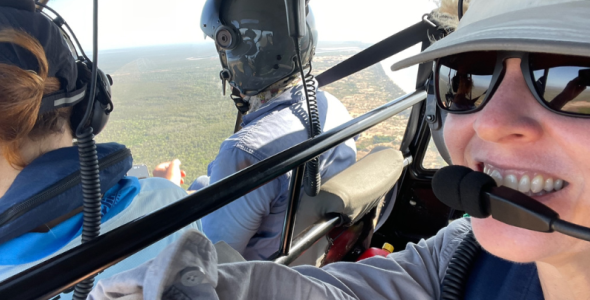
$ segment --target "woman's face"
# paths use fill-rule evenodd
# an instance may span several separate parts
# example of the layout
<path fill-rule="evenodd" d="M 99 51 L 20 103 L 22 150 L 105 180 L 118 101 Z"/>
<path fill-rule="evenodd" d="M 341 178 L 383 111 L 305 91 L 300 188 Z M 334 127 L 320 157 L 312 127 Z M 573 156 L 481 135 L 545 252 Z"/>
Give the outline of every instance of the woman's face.
<path fill-rule="evenodd" d="M 501 84 L 490 100 L 481 111 L 465 115 L 449 114 L 446 121 L 444 132 L 445 141 L 454 164 L 466 166 L 478 171 L 496 172 L 494 176 L 508 185 L 520 186 L 526 190 L 526 176 L 530 187 L 533 180 L 538 191 L 540 182 L 551 191 L 543 195 L 532 197 L 556 211 L 564 220 L 590 228 L 590 183 L 590 154 L 590 120 L 559 115 L 550 111 L 539 104 L 529 90 L 520 69 L 520 59 L 513 59 L 506 60 L 506 74 Z M 557 233 L 541 233 L 518 228 L 504 224 L 490 217 L 485 219 L 472 218 L 473 231 L 481 245 L 492 254 L 515 262 L 530 262 L 535 261 L 556 262 L 590 252 L 590 243 Z M 564 182 L 563 187 L 559 190 L 559 179 Z"/>

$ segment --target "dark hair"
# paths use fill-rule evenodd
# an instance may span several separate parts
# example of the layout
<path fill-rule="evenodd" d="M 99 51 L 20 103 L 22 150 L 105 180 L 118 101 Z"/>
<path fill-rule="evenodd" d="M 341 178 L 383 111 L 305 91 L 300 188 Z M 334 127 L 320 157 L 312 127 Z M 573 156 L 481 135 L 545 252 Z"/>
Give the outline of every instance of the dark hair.
<path fill-rule="evenodd" d="M 12 65 L 0 63 L 0 122 L 0 149 L 2 154 L 13 167 L 22 168 L 27 164 L 22 158 L 20 152 L 23 142 L 27 139 L 37 139 L 52 133 L 63 133 L 66 127 L 69 131 L 68 120 L 71 113 L 71 108 L 55 110 L 39 115 L 42 97 L 60 90 L 61 85 L 59 80 L 54 77 L 47 77 L 48 71 L 48 64 L 44 49 L 35 38 L 23 32 L 12 29 L 0 30 L 0 42 L 14 44 L 28 51 L 38 60 L 38 70 L 25 70 Z"/>

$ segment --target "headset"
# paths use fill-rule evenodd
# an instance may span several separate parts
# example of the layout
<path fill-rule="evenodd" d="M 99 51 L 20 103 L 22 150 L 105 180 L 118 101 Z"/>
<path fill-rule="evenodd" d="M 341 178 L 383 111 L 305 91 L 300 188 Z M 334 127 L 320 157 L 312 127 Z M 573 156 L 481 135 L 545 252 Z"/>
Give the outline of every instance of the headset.
<path fill-rule="evenodd" d="M 42 104 L 39 114 L 61 107 L 73 106 L 73 109 L 70 121 L 71 128 L 74 133 L 79 132 L 84 128 L 92 127 L 95 135 L 99 134 L 104 128 L 113 109 L 113 104 L 111 98 L 111 87 L 113 81 L 110 75 L 106 74 L 101 70 L 97 68 L 96 90 L 93 97 L 91 94 L 91 70 L 93 66 L 92 62 L 84 52 L 76 36 L 63 17 L 53 9 L 43 3 L 35 2 L 37 6 L 48 10 L 55 15 L 55 19 L 45 12 L 39 9 L 37 11 L 43 14 L 51 21 L 59 27 L 63 37 L 76 60 L 78 72 L 78 77 L 77 82 L 80 88 L 72 92 L 63 92 L 43 97 Z M 71 37 L 73 37 L 74 44 Z"/>
<path fill-rule="evenodd" d="M 54 10 L 42 3 L 36 2 L 37 7 L 36 11 L 43 14 L 52 22 L 57 25 L 72 54 L 76 60 L 76 64 L 78 71 L 76 85 L 78 89 L 69 93 L 51 95 L 42 99 L 42 108 L 44 103 L 54 104 L 52 108 L 74 106 L 70 120 L 71 128 L 76 137 L 80 163 L 80 173 L 83 195 L 83 224 L 81 238 L 82 244 L 99 236 L 102 217 L 101 212 L 101 182 L 99 172 L 99 164 L 94 136 L 103 130 L 113 109 L 110 86 L 113 82 L 111 77 L 98 69 L 96 63 L 98 59 L 98 28 L 98 0 L 93 0 L 93 53 L 94 63 L 87 57 L 74 33 L 64 19 Z M 73 300 L 85 300 L 92 289 L 95 276 L 91 276 L 78 283 L 74 288 Z M 55 18 L 52 18 L 42 10 L 44 8 L 55 14 Z M 71 36 L 75 42 L 73 44 Z"/>

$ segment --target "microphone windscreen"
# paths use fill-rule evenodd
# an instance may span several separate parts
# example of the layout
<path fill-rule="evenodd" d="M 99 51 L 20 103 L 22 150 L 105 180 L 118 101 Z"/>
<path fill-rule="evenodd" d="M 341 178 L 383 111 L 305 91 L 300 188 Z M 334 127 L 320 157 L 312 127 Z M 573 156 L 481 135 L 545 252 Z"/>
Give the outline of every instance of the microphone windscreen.
<path fill-rule="evenodd" d="M 436 172 L 432 180 L 432 188 L 435 195 L 438 199 L 446 205 L 452 208 L 463 211 L 465 210 L 461 201 L 461 197 L 460 186 L 461 182 L 466 175 L 474 171 L 464 166 L 448 166 L 443 168 L 442 168 Z"/>
<path fill-rule="evenodd" d="M 466 174 L 460 182 L 460 201 L 463 205 L 464 209 L 470 216 L 478 218 L 487 218 L 490 214 L 489 202 L 488 198 L 482 195 L 482 191 L 486 190 L 497 185 L 495 180 L 487 174 L 473 171 L 473 172 Z"/>

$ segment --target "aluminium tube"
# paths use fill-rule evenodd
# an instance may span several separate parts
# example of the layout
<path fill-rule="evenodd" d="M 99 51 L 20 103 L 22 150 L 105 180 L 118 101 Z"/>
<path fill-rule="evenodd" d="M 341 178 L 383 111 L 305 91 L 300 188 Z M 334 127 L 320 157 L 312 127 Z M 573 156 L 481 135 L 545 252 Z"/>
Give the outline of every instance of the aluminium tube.
<path fill-rule="evenodd" d="M 305 168 L 306 164 L 302 164 L 294 170 L 291 176 L 292 178 L 289 189 L 289 201 L 285 215 L 284 223 L 280 241 L 281 241 L 279 248 L 278 255 L 281 256 L 288 255 L 291 248 L 296 218 L 296 215 L 299 202 L 303 179 L 305 172 Z"/>
<path fill-rule="evenodd" d="M 302 253 L 308 249 L 313 245 L 321 238 L 329 232 L 335 227 L 341 223 L 341 216 L 337 216 L 329 219 L 324 219 L 317 222 L 304 230 L 295 238 L 294 242 L 294 246 L 291 248 L 289 253 L 274 260 L 274 262 L 279 264 L 288 265 L 292 262 L 296 260 Z"/>

